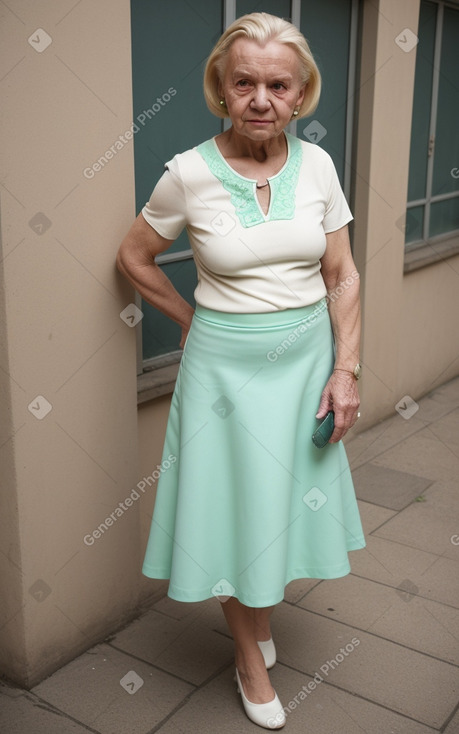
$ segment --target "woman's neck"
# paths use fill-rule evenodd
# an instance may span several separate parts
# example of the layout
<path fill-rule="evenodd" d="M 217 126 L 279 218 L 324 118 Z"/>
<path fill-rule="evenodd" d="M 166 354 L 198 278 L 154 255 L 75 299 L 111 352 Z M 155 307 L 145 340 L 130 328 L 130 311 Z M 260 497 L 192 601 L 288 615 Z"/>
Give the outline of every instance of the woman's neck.
<path fill-rule="evenodd" d="M 250 158 L 260 163 L 264 162 L 269 158 L 279 157 L 287 155 L 287 144 L 284 132 L 277 136 L 263 141 L 256 141 L 251 139 L 246 136 L 240 135 L 231 127 L 226 131 L 218 136 L 219 147 L 223 155 L 228 158 Z"/>

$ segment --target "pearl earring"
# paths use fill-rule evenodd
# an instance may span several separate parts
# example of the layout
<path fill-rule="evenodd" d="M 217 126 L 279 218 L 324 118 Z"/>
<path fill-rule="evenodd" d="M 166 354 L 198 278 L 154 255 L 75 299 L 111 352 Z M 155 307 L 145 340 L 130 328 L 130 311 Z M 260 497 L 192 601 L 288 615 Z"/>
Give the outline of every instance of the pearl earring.
<path fill-rule="evenodd" d="M 220 105 L 222 106 L 226 106 L 226 103 L 224 99 L 221 99 L 220 101 Z"/>
<path fill-rule="evenodd" d="M 297 109 L 296 109 L 293 111 L 293 115 L 291 115 L 295 117 L 299 114 L 299 110 Z"/>

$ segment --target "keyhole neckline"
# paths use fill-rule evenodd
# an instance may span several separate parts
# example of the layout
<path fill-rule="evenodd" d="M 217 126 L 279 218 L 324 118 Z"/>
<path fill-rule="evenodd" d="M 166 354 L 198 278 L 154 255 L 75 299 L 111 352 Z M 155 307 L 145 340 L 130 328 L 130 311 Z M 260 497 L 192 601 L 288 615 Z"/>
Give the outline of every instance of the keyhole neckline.
<path fill-rule="evenodd" d="M 258 180 L 244 176 L 234 169 L 223 155 L 216 141 L 216 135 L 212 139 L 215 149 L 219 157 L 224 163 L 227 168 L 237 177 L 247 182 L 254 183 L 257 188 Z M 269 184 L 273 180 L 282 174 L 288 166 L 291 155 L 291 146 L 289 136 L 285 135 L 287 147 L 287 154 L 285 162 L 279 171 L 271 176 L 265 178 L 267 183 L 263 185 L 263 187 Z"/>

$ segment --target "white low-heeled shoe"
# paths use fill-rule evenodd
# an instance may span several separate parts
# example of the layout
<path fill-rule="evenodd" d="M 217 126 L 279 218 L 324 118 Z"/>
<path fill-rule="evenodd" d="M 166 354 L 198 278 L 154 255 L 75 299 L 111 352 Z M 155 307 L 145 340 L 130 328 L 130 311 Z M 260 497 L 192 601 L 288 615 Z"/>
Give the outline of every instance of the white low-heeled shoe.
<path fill-rule="evenodd" d="M 269 729 L 280 729 L 286 724 L 286 717 L 281 703 L 276 693 L 273 699 L 267 703 L 257 704 L 251 702 L 246 698 L 239 675 L 238 669 L 236 667 L 236 678 L 238 686 L 238 691 L 241 695 L 243 706 L 246 714 L 251 721 L 260 726 Z"/>
<path fill-rule="evenodd" d="M 271 669 L 276 662 L 276 650 L 273 639 L 271 638 L 266 641 L 258 641 L 258 645 L 263 655 L 265 663 L 267 669 Z"/>

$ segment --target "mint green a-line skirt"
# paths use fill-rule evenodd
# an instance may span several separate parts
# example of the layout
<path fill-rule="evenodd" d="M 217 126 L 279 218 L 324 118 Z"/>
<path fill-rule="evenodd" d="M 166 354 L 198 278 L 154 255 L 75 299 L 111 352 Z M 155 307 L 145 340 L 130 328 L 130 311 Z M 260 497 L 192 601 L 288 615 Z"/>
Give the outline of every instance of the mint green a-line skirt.
<path fill-rule="evenodd" d="M 342 442 L 317 449 L 310 439 L 319 422 L 315 417 L 323 389 L 333 369 L 334 355 L 333 335 L 326 300 L 307 307 L 260 314 L 223 313 L 197 306 L 186 342 L 171 404 L 155 505 L 142 573 L 151 578 L 170 579 L 168 596 L 182 602 L 195 602 L 216 596 L 222 600 L 232 595 L 250 607 L 266 607 L 282 601 L 286 584 L 297 578 L 333 579 L 350 573 L 348 551 L 366 546 L 346 453 Z"/>

